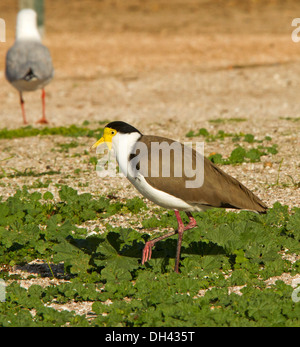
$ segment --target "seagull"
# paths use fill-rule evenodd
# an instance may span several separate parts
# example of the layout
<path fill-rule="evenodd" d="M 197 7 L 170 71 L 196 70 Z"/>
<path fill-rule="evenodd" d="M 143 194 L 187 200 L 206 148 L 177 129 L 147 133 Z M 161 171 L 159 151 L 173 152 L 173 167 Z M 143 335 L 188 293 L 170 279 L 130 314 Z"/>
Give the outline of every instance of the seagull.
<path fill-rule="evenodd" d="M 151 259 L 153 246 L 159 241 L 178 233 L 178 237 L 174 271 L 178 273 L 182 240 L 184 231 L 194 228 L 198 225 L 191 212 L 204 211 L 211 208 L 231 208 L 239 210 L 248 210 L 260 213 L 266 213 L 268 207 L 255 195 L 240 182 L 220 169 L 202 154 L 191 147 L 171 139 L 158 136 L 144 135 L 137 129 L 131 125 L 121 121 L 115 121 L 105 125 L 103 137 L 90 148 L 95 148 L 105 142 L 107 147 L 114 150 L 120 170 L 142 195 L 159 206 L 169 209 L 173 209 L 178 223 L 178 229 L 146 242 L 142 257 L 142 264 Z M 189 223 L 185 226 L 178 211 L 184 211 L 189 219 Z M 164 155 L 163 148 L 170 149 L 168 155 Z M 153 150 L 158 149 L 162 151 Z"/>
<path fill-rule="evenodd" d="M 37 15 L 35 11 L 31 9 L 23 9 L 17 14 L 16 37 L 14 44 L 8 51 L 6 57 L 6 78 L 19 92 L 24 125 L 27 124 L 23 97 L 22 93 L 25 91 L 33 91 L 38 89 L 42 89 L 42 109 L 43 111 L 42 118 L 37 122 L 42 124 L 48 123 L 45 113 L 45 92 L 44 87 L 50 82 L 53 77 L 54 73 L 51 56 L 49 50 L 41 42 L 41 38 L 37 28 Z"/>

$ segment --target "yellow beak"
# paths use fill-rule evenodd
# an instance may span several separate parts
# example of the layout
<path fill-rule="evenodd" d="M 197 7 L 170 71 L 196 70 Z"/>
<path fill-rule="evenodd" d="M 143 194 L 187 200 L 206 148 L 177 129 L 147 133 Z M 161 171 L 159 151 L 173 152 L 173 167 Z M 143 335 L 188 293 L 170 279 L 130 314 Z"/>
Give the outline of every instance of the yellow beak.
<path fill-rule="evenodd" d="M 91 149 L 98 147 L 101 144 L 105 142 L 110 151 L 112 148 L 112 137 L 111 130 L 113 130 L 109 128 L 105 128 L 104 131 L 103 137 L 100 138 L 96 143 L 91 146 Z"/>
<path fill-rule="evenodd" d="M 100 144 L 105 143 L 106 143 L 106 144 L 110 151 L 112 147 L 112 143 L 108 141 L 105 141 L 105 138 L 103 137 L 101 138 L 95 143 L 91 146 L 91 149 L 93 149 L 99 146 Z"/>

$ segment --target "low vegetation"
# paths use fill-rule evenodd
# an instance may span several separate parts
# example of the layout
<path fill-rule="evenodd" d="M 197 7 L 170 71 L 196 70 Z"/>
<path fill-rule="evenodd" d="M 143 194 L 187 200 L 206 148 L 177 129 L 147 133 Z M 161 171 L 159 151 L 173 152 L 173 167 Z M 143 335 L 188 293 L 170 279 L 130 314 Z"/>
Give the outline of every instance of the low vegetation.
<path fill-rule="evenodd" d="M 183 326 L 187 327 L 206 326 L 300 326 L 300 306 L 297 294 L 298 282 L 292 286 L 282 279 L 286 276 L 299 281 L 300 260 L 298 256 L 300 249 L 300 210 L 275 203 L 264 216 L 245 211 L 239 213 L 217 209 L 201 213 L 194 213 L 198 226 L 184 234 L 179 275 L 173 271 L 174 266 L 177 236 L 158 242 L 153 250 L 152 257 L 145 265 L 141 264 L 142 251 L 146 241 L 177 226 L 176 219 L 173 212 L 158 208 L 152 208 L 141 198 L 122 200 L 112 194 L 100 195 L 82 193 L 66 184 L 58 184 L 54 177 L 61 176 L 61 171 L 47 168 L 42 173 L 33 168 L 18 170 L 2 166 L 0 172 L 0 187 L 11 184 L 9 180 L 36 177 L 35 181 L 18 189 L 8 197 L 0 196 L 0 277 L 5 283 L 5 301 L 0 303 L 0 326 L 98 326 L 102 327 Z M 186 137 L 198 137 L 208 141 L 233 141 L 235 148 L 225 159 L 220 153 L 211 153 L 210 160 L 222 165 L 256 162 L 263 156 L 276 154 L 278 149 L 269 136 L 259 140 L 251 134 L 218 132 L 213 134 L 202 128 L 197 133 L 189 132 Z M 83 149 L 77 153 L 72 152 L 81 145 L 80 136 L 99 138 L 103 131 L 102 124 L 93 130 L 86 121 L 82 126 L 8 129 L 0 129 L 0 139 L 7 139 L 31 136 L 57 135 L 71 137 L 70 141 L 56 143 L 50 150 L 64 157 L 80 157 L 83 163 L 97 165 L 97 157 Z M 24 287 L 23 274 L 16 274 L 13 269 L 33 266 L 37 262 L 42 263 L 47 270 L 48 281 L 44 284 L 38 281 L 44 274 L 27 273 L 26 278 L 32 284 Z M 80 314 L 77 310 L 66 310 L 64 305 L 71 307 L 90 304 L 89 312 Z M 85 169 L 81 167 L 72 169 L 73 179 L 79 178 Z M 9 160 L 14 154 L 7 152 L 0 164 Z M 121 227 L 118 222 L 120 218 L 127 220 L 126 227 Z M 50 191 L 54 184 L 59 194 L 55 197 Z M 78 182 L 78 187 L 84 183 L 88 187 L 88 182 Z M 187 222 L 186 216 L 182 213 L 182 218 Z"/>
<path fill-rule="evenodd" d="M 300 249 L 300 208 L 294 208 L 290 214 L 288 208 L 277 203 L 264 215 L 247 212 L 238 213 L 215 210 L 195 214 L 198 227 L 184 234 L 180 274 L 173 273 L 176 244 L 176 236 L 158 243 L 154 249 L 152 260 L 141 266 L 141 254 L 145 243 L 150 237 L 146 231 L 153 228 L 162 230 L 166 227 L 176 227 L 176 219 L 173 213 L 159 209 L 150 215 L 146 205 L 141 198 L 130 199 L 123 203 L 112 201 L 105 196 L 95 197 L 87 193 L 81 194 L 67 186 L 60 186 L 59 201 L 54 201 L 52 193 L 29 193 L 25 187 L 4 201 L 0 202 L 0 262 L 2 269 L 1 277 L 7 282 L 6 301 L 0 304 L 0 324 L 4 326 L 16 326 L 20 325 L 37 326 L 67 325 L 76 326 L 235 326 L 299 326 L 300 305 L 291 299 L 293 288 L 280 280 L 268 287 L 265 280 L 288 272 L 292 276 L 299 272 L 300 261 L 291 261 L 288 255 L 298 254 Z M 68 280 L 58 285 L 21 287 L 16 276 L 8 273 L 10 267 L 28 263 L 36 259 L 42 259 L 50 268 L 63 263 L 65 273 L 59 277 Z M 114 227 L 107 222 L 105 233 L 90 233 L 79 225 L 90 220 L 100 221 L 114 215 L 125 215 L 136 216 L 142 224 L 145 234 L 133 228 Z M 64 310 L 59 311 L 50 306 L 54 303 L 60 305 L 71 301 L 79 302 L 92 302 L 92 311 L 89 317 Z M 240 294 L 230 290 L 239 285 Z"/>
<path fill-rule="evenodd" d="M 219 140 L 223 142 L 225 138 L 231 138 L 236 145 L 236 147 L 227 158 L 223 158 L 222 154 L 218 153 L 214 153 L 210 154 L 208 158 L 213 162 L 220 165 L 239 164 L 246 162 L 259 162 L 262 156 L 270 155 L 278 153 L 277 144 L 271 144 L 272 138 L 266 135 L 263 139 L 257 140 L 253 134 L 235 133 L 227 133 L 223 130 L 219 130 L 216 134 L 209 133 L 207 129 L 202 128 L 197 131 L 199 132 L 189 131 L 186 135 L 186 137 L 191 138 L 199 137 L 204 139 L 207 142 L 211 142 Z M 248 145 L 246 148 L 242 143 L 247 143 Z"/>

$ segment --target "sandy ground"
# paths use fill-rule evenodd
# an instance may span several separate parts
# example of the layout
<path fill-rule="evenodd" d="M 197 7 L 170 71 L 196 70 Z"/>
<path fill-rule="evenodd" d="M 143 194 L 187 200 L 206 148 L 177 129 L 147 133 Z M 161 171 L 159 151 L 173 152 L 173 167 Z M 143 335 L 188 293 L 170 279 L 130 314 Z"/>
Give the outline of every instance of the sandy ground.
<path fill-rule="evenodd" d="M 121 1 L 73 0 L 62 5 L 58 0 L 46 1 L 46 17 L 44 42 L 51 51 L 55 68 L 55 77 L 46 89 L 47 97 L 47 114 L 51 126 L 74 124 L 81 125 L 86 119 L 96 126 L 99 121 L 125 120 L 144 132 L 165 136 L 184 141 L 186 132 L 204 127 L 213 132 L 220 131 L 253 133 L 259 139 L 268 134 L 278 146 L 279 154 L 265 158 L 259 163 L 223 168 L 239 179 L 270 205 L 277 201 L 290 206 L 299 206 L 300 158 L 299 134 L 300 122 L 288 119 L 299 117 L 300 45 L 291 41 L 292 19 L 300 15 L 300 3 L 296 1 L 264 1 L 262 6 L 260 1 L 206 1 L 202 0 Z M 79 189 L 97 193 L 120 187 L 119 194 L 125 197 L 136 192 L 131 188 L 124 192 L 123 187 L 128 185 L 121 179 L 100 181 L 93 170 L 93 166 L 53 150 L 57 144 L 72 141 L 65 138 L 41 137 L 0 141 L 0 159 L 15 156 L 0 163 L 7 173 L 11 168 L 23 171 L 28 167 L 41 172 L 46 171 L 46 167 L 61 170 L 61 175 L 51 177 L 53 183 L 60 180 Z M 17 92 L 4 78 L 4 64 L 6 51 L 13 43 L 18 1 L 5 0 L 0 3 L 0 16 L 6 20 L 6 43 L 0 43 L 0 101 L 0 127 L 15 128 L 23 126 Z M 29 121 L 33 126 L 41 114 L 40 91 L 25 94 L 26 108 Z M 30 183 L 28 176 L 10 180 L 3 177 L 0 194 L 7 197 L 19 186 Z M 206 143 L 205 153 L 218 152 L 224 156 L 229 155 L 234 147 L 231 141 Z M 245 117 L 246 121 L 238 123 L 226 122 L 217 125 L 209 120 Z M 66 178 L 78 167 L 82 168 L 83 174 Z M 79 139 L 82 146 L 88 148 L 91 144 L 90 139 Z M 78 188 L 79 181 L 83 183 L 88 181 L 90 187 Z"/>

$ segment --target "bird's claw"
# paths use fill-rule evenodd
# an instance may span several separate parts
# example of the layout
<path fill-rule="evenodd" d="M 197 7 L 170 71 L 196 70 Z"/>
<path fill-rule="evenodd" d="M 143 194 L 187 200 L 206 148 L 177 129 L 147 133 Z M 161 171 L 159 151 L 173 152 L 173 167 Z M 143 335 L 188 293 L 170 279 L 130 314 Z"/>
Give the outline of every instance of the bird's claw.
<path fill-rule="evenodd" d="M 148 243 L 147 241 L 143 250 L 142 263 L 143 264 L 147 261 L 151 259 L 152 253 L 152 249 L 153 245 L 152 241 L 148 241 Z"/>

